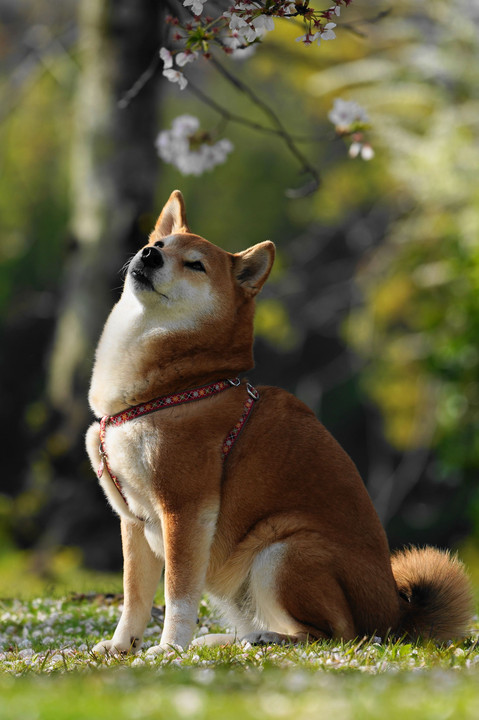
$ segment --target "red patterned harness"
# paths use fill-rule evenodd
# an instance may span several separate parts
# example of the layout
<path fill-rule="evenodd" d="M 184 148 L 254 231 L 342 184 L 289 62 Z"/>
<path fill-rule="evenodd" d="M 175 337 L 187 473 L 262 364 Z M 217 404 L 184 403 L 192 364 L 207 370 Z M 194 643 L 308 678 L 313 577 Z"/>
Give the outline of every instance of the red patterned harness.
<path fill-rule="evenodd" d="M 105 468 L 123 500 L 128 508 L 128 502 L 118 478 L 111 470 L 105 444 L 106 429 L 110 425 L 119 426 L 127 422 L 159 410 L 200 400 L 222 392 L 231 387 L 239 386 L 241 382 L 239 378 L 224 380 L 180 393 L 160 397 L 148 402 L 137 405 L 114 415 L 102 417 L 100 421 L 100 441 L 99 452 L 101 459 L 97 474 L 101 478 Z M 255 401 L 259 399 L 259 392 L 247 382 L 246 384 L 248 395 L 243 407 L 243 412 L 239 420 L 226 437 L 222 446 L 222 457 L 224 461 L 234 445 L 237 438 L 249 417 Z"/>

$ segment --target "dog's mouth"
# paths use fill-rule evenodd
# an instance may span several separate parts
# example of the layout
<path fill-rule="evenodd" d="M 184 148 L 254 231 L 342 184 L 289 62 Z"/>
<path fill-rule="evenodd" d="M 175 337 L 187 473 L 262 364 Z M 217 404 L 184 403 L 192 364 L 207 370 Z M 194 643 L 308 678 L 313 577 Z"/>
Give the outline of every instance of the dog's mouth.
<path fill-rule="evenodd" d="M 131 269 L 131 276 L 135 279 L 136 283 L 144 288 L 154 291 L 155 289 L 151 281 L 144 272 L 138 269 Z"/>
<path fill-rule="evenodd" d="M 143 290 L 155 292 L 162 297 L 168 300 L 168 298 L 165 294 L 158 291 L 154 286 L 152 282 L 146 273 L 140 268 L 137 267 L 130 269 L 130 274 L 134 281 L 137 287 Z"/>

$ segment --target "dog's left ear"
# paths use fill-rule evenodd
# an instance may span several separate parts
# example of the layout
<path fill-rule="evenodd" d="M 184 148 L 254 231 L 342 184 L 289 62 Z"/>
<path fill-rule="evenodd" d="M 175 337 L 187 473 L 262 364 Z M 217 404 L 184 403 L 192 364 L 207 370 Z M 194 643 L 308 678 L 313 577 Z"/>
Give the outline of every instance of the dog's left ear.
<path fill-rule="evenodd" d="M 270 241 L 265 241 L 233 256 L 234 262 L 234 272 L 237 282 L 249 295 L 254 296 L 259 292 L 267 279 L 272 267 L 275 256 L 275 245 Z"/>
<path fill-rule="evenodd" d="M 178 190 L 174 190 L 171 194 L 160 215 L 155 226 L 155 230 L 162 238 L 178 232 L 190 232 L 187 223 L 185 205 L 182 193 Z"/>

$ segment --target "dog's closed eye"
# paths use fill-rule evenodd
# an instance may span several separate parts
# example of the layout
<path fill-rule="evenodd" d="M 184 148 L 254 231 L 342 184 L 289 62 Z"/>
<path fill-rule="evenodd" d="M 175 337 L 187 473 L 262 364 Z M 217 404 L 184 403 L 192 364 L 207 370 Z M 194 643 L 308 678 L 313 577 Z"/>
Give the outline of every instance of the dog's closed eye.
<path fill-rule="evenodd" d="M 206 272 L 205 268 L 201 261 L 184 261 L 184 266 L 196 271 L 205 272 Z"/>

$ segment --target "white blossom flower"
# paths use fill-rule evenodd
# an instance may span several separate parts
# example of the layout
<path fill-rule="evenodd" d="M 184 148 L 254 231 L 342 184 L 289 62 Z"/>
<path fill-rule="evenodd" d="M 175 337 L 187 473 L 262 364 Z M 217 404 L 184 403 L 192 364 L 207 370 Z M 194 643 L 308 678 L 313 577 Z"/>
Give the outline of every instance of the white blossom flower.
<path fill-rule="evenodd" d="M 177 136 L 182 136 L 191 135 L 195 133 L 199 128 L 200 124 L 198 118 L 190 115 L 185 114 L 175 118 L 172 123 L 172 129 L 173 133 Z"/>
<path fill-rule="evenodd" d="M 318 33 L 312 34 L 308 33 L 304 35 L 297 38 L 296 37 L 296 42 L 302 42 L 306 45 L 310 45 L 316 38 L 317 40 Z"/>
<path fill-rule="evenodd" d="M 171 53 L 167 48 L 163 47 L 159 50 L 159 55 L 164 64 L 164 69 L 171 69 L 173 66 L 173 58 Z"/>
<path fill-rule="evenodd" d="M 194 150 L 179 157 L 177 164 L 178 169 L 185 175 L 191 174 L 194 175 L 200 175 L 216 166 L 225 162 L 227 155 L 234 149 L 232 144 L 228 139 L 223 139 L 213 145 L 206 144 L 202 144 L 198 150 Z"/>
<path fill-rule="evenodd" d="M 230 15 L 231 17 L 232 12 L 237 14 L 238 13 L 243 13 L 251 15 L 255 8 L 252 3 L 246 2 L 235 2 L 233 6 L 230 11 L 223 13 L 225 15 Z"/>
<path fill-rule="evenodd" d="M 199 120 L 195 117 L 188 115 L 178 116 L 173 122 L 171 130 L 165 130 L 159 133 L 156 143 L 157 150 L 163 161 L 172 164 L 185 175 L 200 175 L 207 170 L 225 162 L 227 155 L 234 149 L 232 144 L 228 139 L 223 139 L 215 143 L 205 141 L 195 136 L 199 129 Z"/>
<path fill-rule="evenodd" d="M 235 31 L 248 26 L 248 23 L 241 17 L 238 14 L 229 12 L 223 13 L 224 17 L 230 18 L 229 27 L 231 31 Z"/>
<path fill-rule="evenodd" d="M 236 60 L 241 60 L 246 59 L 255 54 L 257 46 L 254 44 L 247 45 L 245 46 L 243 37 L 241 37 L 238 31 L 233 31 L 222 39 L 225 46 L 230 49 L 230 57 Z"/>
<path fill-rule="evenodd" d="M 244 23 L 244 25 L 238 27 L 231 31 L 231 32 L 239 41 L 241 45 L 247 45 L 253 43 L 254 41 L 262 36 L 261 32 L 256 30 L 252 24 Z"/>
<path fill-rule="evenodd" d="M 338 17 L 340 16 L 341 10 L 339 5 L 337 5 L 329 8 L 329 11 L 332 12 Z"/>
<path fill-rule="evenodd" d="M 229 18 L 229 29 L 232 35 L 239 38 L 242 44 L 248 43 L 252 43 L 257 39 L 259 39 L 267 32 L 274 29 L 274 22 L 273 18 L 261 15 L 254 18 L 251 15 L 251 8 L 243 4 L 239 4 L 235 6 L 235 10 L 240 10 L 240 13 L 231 11 L 227 11 L 223 13 L 224 17 Z"/>
<path fill-rule="evenodd" d="M 340 98 L 335 98 L 333 108 L 328 115 L 329 120 L 333 123 L 338 131 L 348 131 L 352 125 L 356 123 L 368 123 L 368 117 L 366 111 L 357 103 L 353 101 L 347 101 Z"/>
<path fill-rule="evenodd" d="M 274 24 L 274 20 L 272 17 L 265 15 L 259 15 L 252 20 L 252 25 L 254 26 L 255 30 L 263 34 L 270 31 L 274 30 L 275 25 Z"/>
<path fill-rule="evenodd" d="M 334 27 L 336 27 L 336 23 L 329 22 L 331 23 L 327 23 L 324 27 L 319 33 L 322 40 L 331 40 L 336 38 L 336 36 L 333 30 Z"/>
<path fill-rule="evenodd" d="M 163 74 L 169 81 L 174 83 L 177 82 L 182 90 L 187 86 L 188 82 L 186 78 L 183 73 L 177 70 L 171 69 L 163 69 Z"/>
<path fill-rule="evenodd" d="M 203 7 L 206 1 L 207 0 L 183 0 L 183 7 L 191 7 L 194 15 L 197 16 L 201 15 L 203 11 Z"/>
<path fill-rule="evenodd" d="M 229 19 L 229 29 L 231 34 L 239 38 L 242 44 L 249 44 L 261 38 L 275 27 L 273 17 L 262 13 L 258 14 L 256 6 L 251 3 L 237 2 L 228 10 L 223 13 L 223 17 Z"/>
<path fill-rule="evenodd" d="M 181 52 L 177 54 L 175 59 L 177 66 L 182 67 L 188 63 L 195 61 L 198 55 L 197 52 L 191 51 L 187 51 L 185 52 Z"/>

